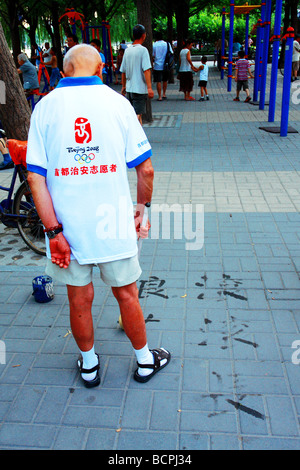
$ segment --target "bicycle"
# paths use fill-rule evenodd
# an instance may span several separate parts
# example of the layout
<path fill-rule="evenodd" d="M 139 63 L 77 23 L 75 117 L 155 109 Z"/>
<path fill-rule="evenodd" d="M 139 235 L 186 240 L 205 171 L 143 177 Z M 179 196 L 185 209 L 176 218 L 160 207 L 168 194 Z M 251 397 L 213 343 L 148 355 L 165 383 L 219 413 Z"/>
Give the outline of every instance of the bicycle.
<path fill-rule="evenodd" d="M 39 255 L 46 256 L 45 237 L 43 229 L 43 225 L 37 213 L 30 188 L 27 179 L 26 158 L 27 142 L 10 139 L 7 143 L 11 157 L 14 163 L 14 168 L 11 182 L 9 187 L 0 186 L 0 190 L 7 192 L 8 196 L 0 202 L 0 221 L 7 227 L 17 228 L 22 238 L 29 248 Z M 21 183 L 14 194 L 16 182 L 18 177 Z"/>

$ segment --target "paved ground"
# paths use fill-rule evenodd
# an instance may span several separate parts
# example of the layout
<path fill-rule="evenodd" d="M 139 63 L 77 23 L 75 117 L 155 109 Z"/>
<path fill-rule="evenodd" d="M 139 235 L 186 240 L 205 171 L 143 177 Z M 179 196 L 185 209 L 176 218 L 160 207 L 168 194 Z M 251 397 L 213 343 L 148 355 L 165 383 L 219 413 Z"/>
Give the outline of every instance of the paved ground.
<path fill-rule="evenodd" d="M 131 378 L 136 364 L 130 344 L 118 324 L 118 308 L 109 290 L 95 276 L 96 292 L 94 312 L 96 347 L 101 356 L 101 387 L 89 391 L 83 387 L 75 366 L 77 348 L 69 329 L 68 304 L 64 286 L 55 284 L 55 299 L 46 305 L 37 304 L 32 296 L 32 278 L 43 272 L 44 259 L 27 250 L 15 230 L 1 227 L 0 238 L 0 338 L 7 351 L 0 362 L 0 448 L 5 449 L 139 449 L 160 450 L 229 449 L 300 449 L 300 372 L 299 363 L 300 335 L 299 271 L 300 203 L 300 134 L 290 134 L 285 138 L 259 130 L 259 126 L 268 125 L 268 107 L 261 111 L 254 105 L 232 102 L 235 92 L 228 93 L 226 85 L 211 68 L 209 86 L 210 102 L 183 102 L 177 82 L 168 88 L 168 100 L 164 102 L 152 101 L 154 123 L 144 127 L 153 147 L 153 162 L 156 173 L 152 208 L 164 203 L 178 211 L 185 207 L 181 224 L 171 222 L 170 238 L 161 225 L 144 244 L 141 261 L 143 272 L 138 285 L 146 319 L 150 347 L 164 346 L 172 352 L 173 359 L 168 367 L 147 384 L 138 384 Z M 300 110 L 295 88 L 289 123 L 300 132 Z M 276 117 L 280 122 L 280 108 L 282 77 L 279 75 Z M 204 208 L 204 244 L 201 249 L 202 214 L 195 215 L 202 204 Z M 129 173 L 133 197 L 135 193 L 135 174 Z M 10 170 L 0 174 L 1 182 L 10 180 Z M 189 225 L 188 210 L 193 207 L 193 228 Z M 199 89 L 195 87 L 195 97 L 199 99 Z"/>

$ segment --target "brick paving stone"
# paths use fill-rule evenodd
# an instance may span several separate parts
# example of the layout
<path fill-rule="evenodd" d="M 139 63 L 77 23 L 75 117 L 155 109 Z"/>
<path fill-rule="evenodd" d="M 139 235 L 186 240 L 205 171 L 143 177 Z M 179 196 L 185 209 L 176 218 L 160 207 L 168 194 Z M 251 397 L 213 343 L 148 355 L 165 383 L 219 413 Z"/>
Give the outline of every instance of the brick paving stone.
<path fill-rule="evenodd" d="M 209 84 L 211 101 L 203 103 L 185 103 L 176 83 L 168 86 L 168 100 L 162 103 L 152 102 L 154 122 L 144 127 L 152 146 L 155 175 L 150 238 L 144 242 L 141 259 L 142 275 L 137 284 L 146 321 L 149 346 L 169 348 L 173 357 L 167 368 L 145 384 L 134 382 L 132 375 L 137 366 L 131 345 L 118 323 L 119 314 L 116 300 L 94 270 L 95 300 L 93 307 L 96 349 L 100 352 L 101 386 L 88 391 L 83 385 L 76 367 L 78 349 L 70 332 L 68 303 L 65 286 L 54 281 L 55 299 L 47 304 L 37 304 L 32 295 L 32 278 L 43 273 L 45 260 L 28 249 L 15 230 L 0 225 L 0 448 L 6 449 L 135 450 L 209 450 L 300 449 L 300 368 L 292 359 L 300 355 L 292 345 L 300 339 L 299 275 L 300 259 L 299 134 L 290 134 L 285 138 L 258 130 L 268 119 L 268 110 L 260 111 L 257 107 L 232 101 L 235 91 L 229 93 L 215 70 L 211 67 Z M 190 204 L 195 217 L 196 203 L 204 207 L 204 245 L 196 250 L 187 249 L 187 229 L 185 217 L 176 224 L 171 216 L 170 234 L 163 238 L 162 220 L 156 225 L 154 207 L 164 203 L 178 211 Z M 300 105 L 290 102 L 290 124 L 300 132 Z M 132 169 L 128 174 L 133 201 L 136 196 L 136 173 Z M 0 173 L 0 183 L 8 185 L 12 170 Z M 277 93 L 276 121 L 280 121 L 281 92 Z M 199 99 L 199 89 L 195 85 L 194 96 Z M 282 78 L 279 74 L 278 86 L 281 91 Z"/>

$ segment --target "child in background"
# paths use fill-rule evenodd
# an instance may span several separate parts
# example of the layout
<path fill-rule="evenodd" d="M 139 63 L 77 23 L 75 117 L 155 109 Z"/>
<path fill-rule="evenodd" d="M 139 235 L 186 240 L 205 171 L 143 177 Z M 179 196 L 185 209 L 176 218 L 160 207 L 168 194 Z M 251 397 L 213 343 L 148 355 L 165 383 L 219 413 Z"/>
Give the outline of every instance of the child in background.
<path fill-rule="evenodd" d="M 199 84 L 198 84 L 201 89 L 201 96 L 199 100 L 200 101 L 204 101 L 204 92 L 206 100 L 209 100 L 209 98 L 207 90 L 208 74 L 208 70 L 207 57 L 203 55 L 202 60 L 201 59 L 202 64 L 196 71 L 200 71 L 199 80 Z"/>
<path fill-rule="evenodd" d="M 242 88 L 246 93 L 246 97 L 245 102 L 249 102 L 251 99 L 249 90 L 248 77 L 248 73 L 252 79 L 254 77 L 252 73 L 250 65 L 247 59 L 245 59 L 245 52 L 241 50 L 237 53 L 239 58 L 235 65 L 235 80 L 237 84 L 236 97 L 233 101 L 240 101 L 239 95 Z"/>

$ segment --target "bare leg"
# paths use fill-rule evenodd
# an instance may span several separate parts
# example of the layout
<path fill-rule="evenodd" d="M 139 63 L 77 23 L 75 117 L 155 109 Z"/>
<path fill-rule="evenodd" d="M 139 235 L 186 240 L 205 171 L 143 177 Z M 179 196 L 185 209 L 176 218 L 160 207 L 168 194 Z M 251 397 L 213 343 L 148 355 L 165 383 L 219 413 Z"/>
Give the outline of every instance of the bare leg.
<path fill-rule="evenodd" d="M 161 101 L 161 82 L 157 82 L 157 88 L 158 96 L 158 100 Z"/>
<path fill-rule="evenodd" d="M 134 349 L 138 350 L 143 348 L 147 344 L 146 327 L 143 312 L 140 305 L 138 297 L 138 290 L 135 282 L 126 286 L 120 287 L 113 287 L 112 290 L 113 294 L 118 302 L 121 314 L 124 330 Z"/>
<path fill-rule="evenodd" d="M 92 282 L 86 286 L 80 287 L 67 285 L 70 309 L 70 322 L 73 335 L 78 346 L 81 351 L 90 351 L 94 344 L 94 333 L 91 309 L 94 296 L 94 290 Z"/>
<path fill-rule="evenodd" d="M 166 97 L 166 93 L 168 82 L 166 81 L 164 82 L 163 83 L 163 97 Z"/>

